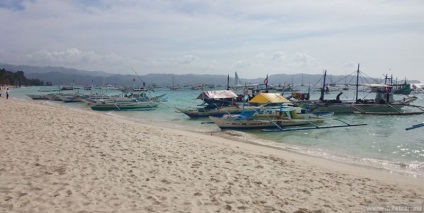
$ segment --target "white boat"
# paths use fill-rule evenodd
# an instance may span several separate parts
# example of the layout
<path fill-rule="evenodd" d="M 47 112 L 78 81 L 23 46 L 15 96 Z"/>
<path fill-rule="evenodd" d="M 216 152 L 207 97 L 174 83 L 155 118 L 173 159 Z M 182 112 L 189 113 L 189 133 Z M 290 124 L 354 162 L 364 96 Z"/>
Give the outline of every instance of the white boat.
<path fill-rule="evenodd" d="M 243 111 L 240 115 L 217 117 L 210 116 L 209 119 L 215 123 L 220 129 L 252 129 L 281 128 L 287 126 L 298 126 L 319 123 L 324 121 L 323 117 L 312 115 L 302 116 L 298 115 L 295 108 L 283 108 L 283 103 L 291 103 L 279 93 L 260 93 L 248 102 L 252 104 L 269 105 L 258 110 Z"/>
<path fill-rule="evenodd" d="M 31 98 L 33 100 L 49 100 L 47 96 L 44 94 L 27 94 L 27 96 Z"/>
<path fill-rule="evenodd" d="M 143 110 L 153 110 L 158 107 L 158 103 L 149 101 L 150 102 L 140 102 L 136 101 L 130 102 L 124 102 L 106 101 L 102 101 L 90 105 L 91 110 L 103 111 L 107 111 L 114 110 L 119 111 L 130 110 L 134 111 Z"/>
<path fill-rule="evenodd" d="M 268 116 L 259 115 L 254 111 L 246 111 L 238 115 L 234 116 L 214 117 L 210 116 L 209 119 L 217 125 L 221 129 L 257 129 L 278 128 L 282 128 L 288 126 L 298 126 L 322 123 L 325 119 L 318 116 L 310 116 L 304 117 L 300 116 L 293 118 L 292 116 L 297 114 L 295 109 L 282 109 L 281 111 L 283 115 L 280 119 L 275 114 Z"/>
<path fill-rule="evenodd" d="M 185 114 L 191 118 L 195 118 L 213 116 L 221 116 L 228 113 L 235 114 L 240 114 L 243 110 L 241 107 L 235 104 L 235 100 L 238 96 L 234 92 L 230 90 L 214 90 L 212 91 L 204 91 L 200 93 L 196 99 L 199 99 L 204 101 L 201 106 L 186 108 L 185 109 L 179 108 L 175 108 L 180 112 Z"/>
<path fill-rule="evenodd" d="M 190 88 L 193 90 L 202 90 L 204 86 L 203 84 L 197 84 L 195 85 L 194 85 Z"/>
<path fill-rule="evenodd" d="M 170 90 L 177 90 L 181 88 L 179 86 L 175 84 L 175 78 L 176 77 L 172 76 L 172 84 L 173 85 L 169 86 Z"/>

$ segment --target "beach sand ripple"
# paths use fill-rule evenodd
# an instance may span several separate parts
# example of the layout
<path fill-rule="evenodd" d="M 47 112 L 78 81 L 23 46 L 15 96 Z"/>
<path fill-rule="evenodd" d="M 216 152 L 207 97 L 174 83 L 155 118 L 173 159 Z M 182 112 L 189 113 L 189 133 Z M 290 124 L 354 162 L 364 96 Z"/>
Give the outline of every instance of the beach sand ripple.
<path fill-rule="evenodd" d="M 0 98 L 0 211 L 7 212 L 299 212 L 363 212 L 366 205 L 377 204 L 422 204 L 424 197 L 424 181 L 364 168 L 358 168 L 275 149 L 230 140 L 214 136 L 139 124 L 94 112 L 88 112 L 40 103 Z"/>

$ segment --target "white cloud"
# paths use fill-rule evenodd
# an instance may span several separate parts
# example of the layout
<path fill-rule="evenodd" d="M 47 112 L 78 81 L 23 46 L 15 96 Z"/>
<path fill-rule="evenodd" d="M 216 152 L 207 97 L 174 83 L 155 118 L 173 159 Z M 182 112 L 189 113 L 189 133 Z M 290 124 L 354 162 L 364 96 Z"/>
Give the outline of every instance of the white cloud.
<path fill-rule="evenodd" d="M 260 59 L 264 59 L 268 56 L 267 55 L 263 53 L 260 53 L 255 56 Z"/>
<path fill-rule="evenodd" d="M 423 26 L 424 14 L 424 4 L 417 0 L 336 1 L 328 0 L 319 1 L 309 0 L 292 1 L 270 0 L 265 3 L 252 0 L 235 0 L 231 1 L 215 0 L 196 1 L 190 0 L 168 1 L 125 0 L 119 2 L 110 0 L 94 1 L 62 1 L 58 0 L 30 1 L 5 1 L 4 5 L 0 5 L 0 32 L 2 36 L 0 43 L 0 62 L 9 63 L 67 66 L 77 68 L 115 72 L 122 72 L 123 67 L 136 67 L 147 72 L 170 73 L 208 73 L 227 74 L 235 68 L 243 70 L 244 78 L 257 78 L 261 72 L 269 72 L 270 75 L 280 73 L 320 73 L 324 68 L 335 74 L 343 74 L 355 67 L 343 66 L 350 62 L 361 63 L 361 67 L 370 71 L 369 75 L 379 76 L 388 69 L 411 78 L 418 78 L 424 81 L 424 74 L 420 71 L 424 64 L 420 57 L 424 50 Z"/>
<path fill-rule="evenodd" d="M 294 58 L 291 60 L 295 63 L 307 65 L 318 65 L 318 61 L 313 57 L 309 55 L 306 53 L 296 53 Z"/>
<path fill-rule="evenodd" d="M 178 64 L 183 65 L 193 64 L 197 59 L 198 61 L 198 58 L 196 56 L 192 55 L 186 55 L 179 57 L 175 58 L 175 62 Z"/>
<path fill-rule="evenodd" d="M 242 69 L 247 68 L 252 66 L 252 64 L 250 62 L 246 61 L 237 61 L 234 66 L 235 69 Z"/>
<path fill-rule="evenodd" d="M 281 51 L 276 51 L 278 52 L 274 52 L 272 59 L 272 60 L 283 61 L 286 59 L 286 55 L 285 53 Z"/>

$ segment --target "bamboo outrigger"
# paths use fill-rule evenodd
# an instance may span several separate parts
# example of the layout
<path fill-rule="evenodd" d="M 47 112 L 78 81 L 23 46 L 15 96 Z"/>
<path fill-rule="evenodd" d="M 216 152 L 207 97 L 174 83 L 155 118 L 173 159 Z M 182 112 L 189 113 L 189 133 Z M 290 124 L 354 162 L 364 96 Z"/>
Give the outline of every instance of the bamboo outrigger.
<path fill-rule="evenodd" d="M 362 110 L 361 108 L 357 107 L 355 109 L 354 114 L 358 114 L 373 115 L 413 115 L 424 114 L 424 107 L 416 105 L 408 105 L 410 104 L 406 105 L 406 106 L 418 109 L 419 111 L 402 111 L 398 110 L 392 111 L 379 112 L 369 111 Z M 387 103 L 387 105 L 391 106 L 391 105 Z"/>
<path fill-rule="evenodd" d="M 354 111 L 355 114 L 359 114 L 374 115 L 413 115 L 424 114 L 424 112 L 364 112 Z"/>
<path fill-rule="evenodd" d="M 336 128 L 353 127 L 357 126 L 361 126 L 368 125 L 363 123 L 359 124 L 350 124 L 341 120 L 337 119 L 333 119 L 341 122 L 345 124 L 343 125 L 337 125 L 319 126 L 311 123 L 312 127 L 304 127 L 288 128 L 284 128 L 277 125 L 275 126 L 279 128 L 271 129 L 263 129 L 260 131 L 265 132 L 286 132 L 291 131 L 310 130 L 323 129 Z"/>
<path fill-rule="evenodd" d="M 424 127 L 424 121 L 423 123 L 414 125 L 411 127 L 404 129 L 406 130 L 410 130 L 422 127 Z"/>

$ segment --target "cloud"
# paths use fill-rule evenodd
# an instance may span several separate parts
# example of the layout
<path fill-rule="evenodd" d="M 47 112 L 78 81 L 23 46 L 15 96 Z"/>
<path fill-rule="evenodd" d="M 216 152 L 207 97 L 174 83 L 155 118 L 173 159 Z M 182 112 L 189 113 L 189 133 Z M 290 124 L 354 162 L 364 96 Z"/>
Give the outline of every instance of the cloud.
<path fill-rule="evenodd" d="M 256 58 L 263 59 L 264 59 L 268 56 L 264 53 L 260 53 L 256 55 Z"/>
<path fill-rule="evenodd" d="M 134 59 L 128 58 L 124 58 L 118 55 L 113 53 L 101 54 L 96 53 L 93 51 L 86 51 L 80 50 L 76 48 L 71 48 L 61 51 L 54 51 L 42 50 L 24 55 L 21 55 L 21 61 L 32 65 L 45 66 L 60 66 L 76 68 L 92 70 L 99 70 L 106 64 L 111 67 L 111 70 L 121 70 L 123 66 L 128 64 Z M 23 64 L 20 61 L 19 64 Z"/>
<path fill-rule="evenodd" d="M 343 63 L 342 67 L 349 68 L 353 68 L 357 67 L 357 64 L 359 63 L 355 62 L 348 62 L 344 64 Z"/>
<path fill-rule="evenodd" d="M 4 0 L 0 1 L 0 8 L 9 9 L 9 10 L 18 11 L 24 10 L 23 0 Z"/>
<path fill-rule="evenodd" d="M 306 53 L 296 53 L 293 59 L 291 60 L 295 63 L 309 65 L 314 65 L 318 64 L 318 62 L 315 58 L 311 56 Z"/>
<path fill-rule="evenodd" d="M 50 0 L 39 1 L 29 0 L 6 0 L 0 2 L 0 33 L 3 37 L 0 41 L 1 60 L 20 64 L 57 65 L 117 72 L 126 66 L 139 67 L 147 72 L 198 73 L 211 73 L 226 74 L 234 68 L 242 69 L 245 77 L 257 77 L 258 72 L 280 73 L 321 72 L 324 67 L 343 74 L 350 68 L 343 66 L 348 62 L 357 61 L 380 77 L 380 70 L 399 70 L 401 75 L 420 76 L 424 81 L 424 74 L 420 71 L 424 64 L 419 56 L 423 54 L 424 44 L 423 32 L 424 4 L 416 0 L 337 1 L 327 0 L 319 1 L 307 0 L 291 1 L 271 0 L 266 3 L 250 0 L 239 0 L 229 1 L 215 0 L 195 1 L 191 0 L 169 1 L 125 0 L 121 1 L 105 0 L 78 0 L 72 1 Z"/>
<path fill-rule="evenodd" d="M 173 60 L 177 63 L 176 64 L 182 65 L 186 65 L 194 63 L 194 62 L 199 59 L 196 56 L 192 55 L 183 55 L 185 56 L 178 57 Z"/>
<path fill-rule="evenodd" d="M 252 66 L 252 63 L 251 63 L 247 61 L 237 61 L 234 66 L 235 69 L 242 69 L 247 68 Z"/>
<path fill-rule="evenodd" d="M 286 59 L 286 55 L 285 53 L 281 51 L 277 51 L 276 53 L 275 51 L 272 57 L 272 60 L 283 61 Z"/>

